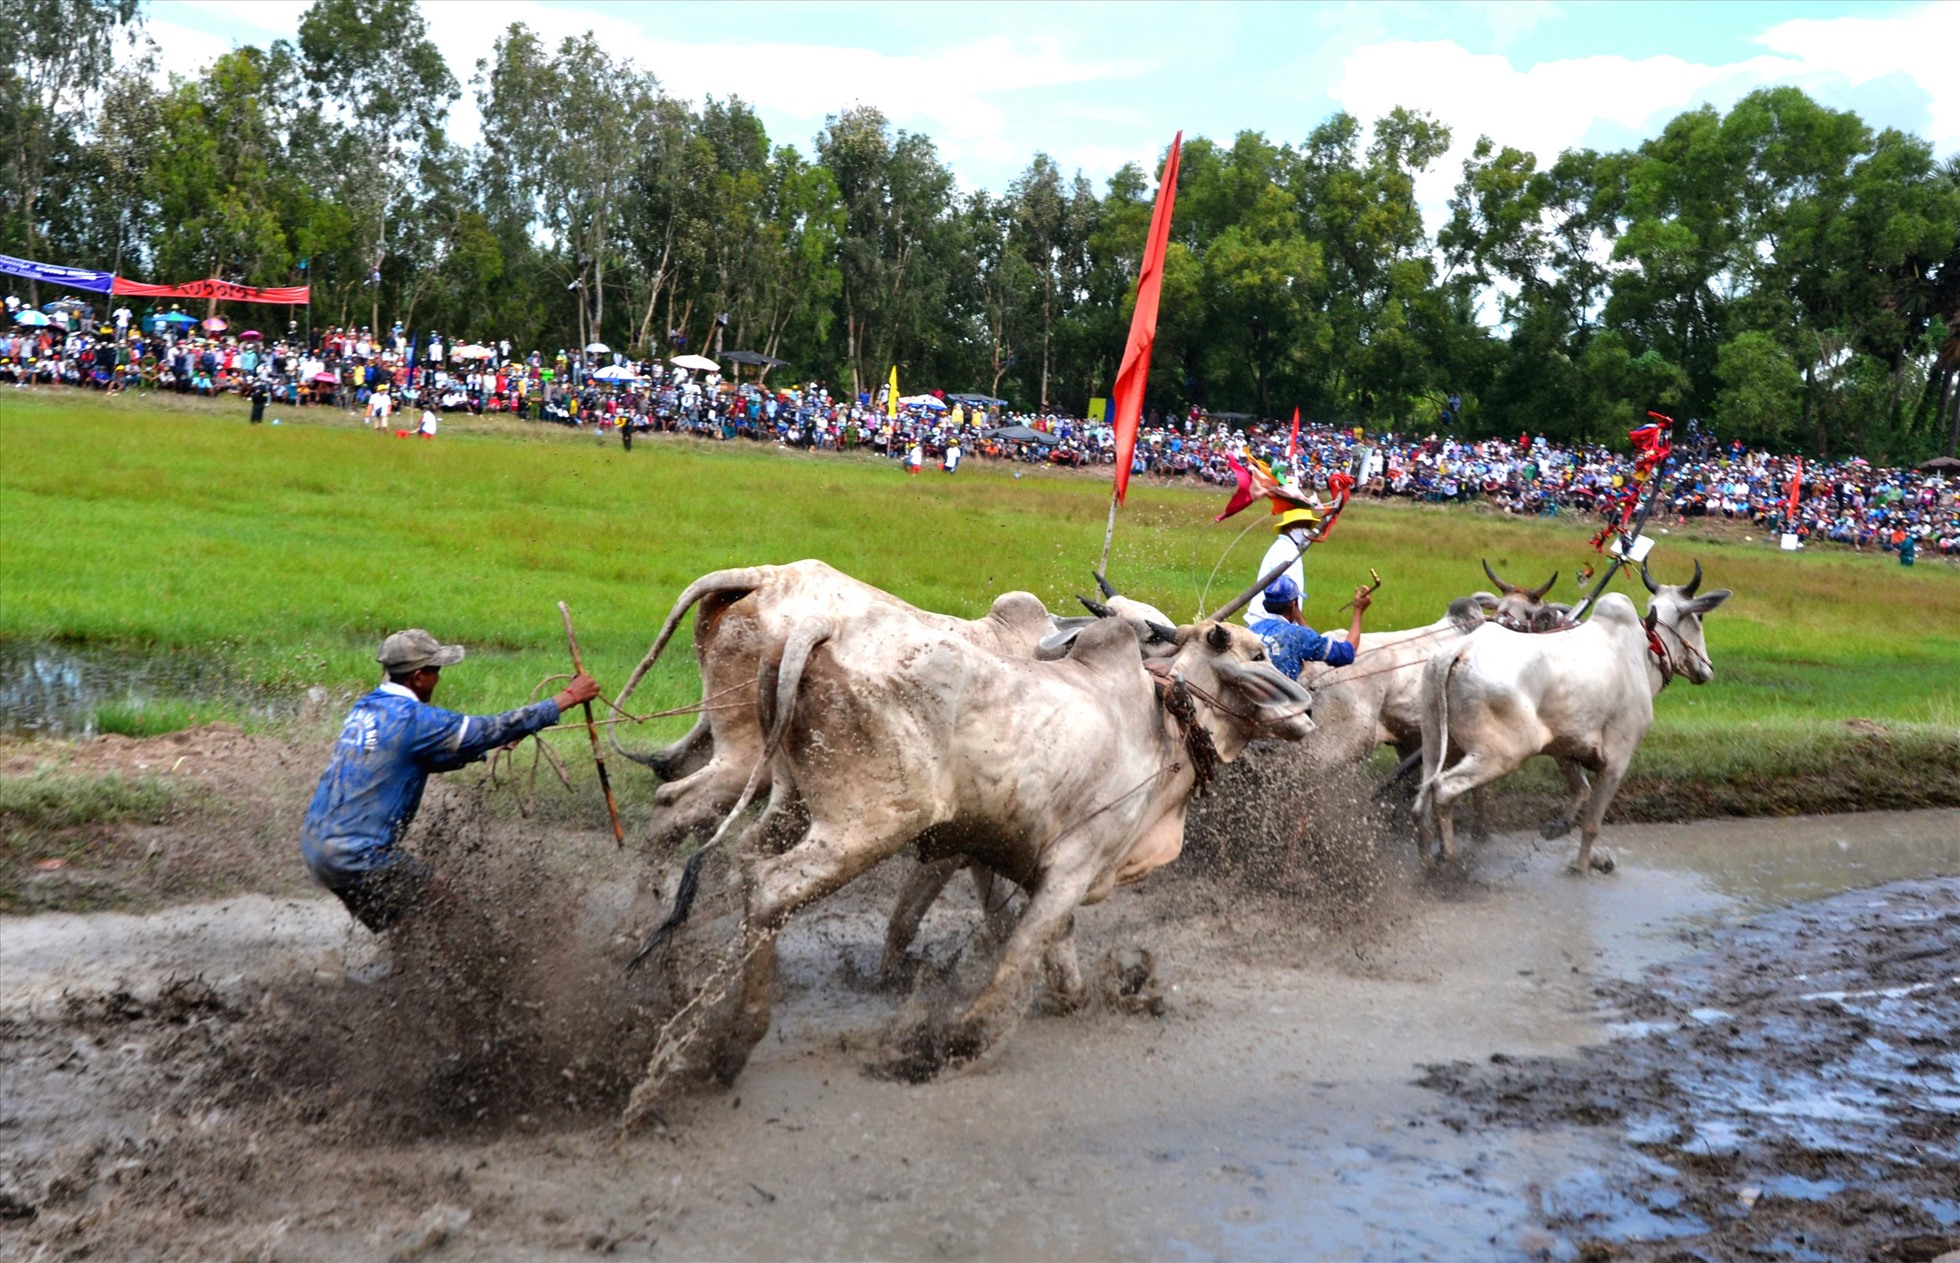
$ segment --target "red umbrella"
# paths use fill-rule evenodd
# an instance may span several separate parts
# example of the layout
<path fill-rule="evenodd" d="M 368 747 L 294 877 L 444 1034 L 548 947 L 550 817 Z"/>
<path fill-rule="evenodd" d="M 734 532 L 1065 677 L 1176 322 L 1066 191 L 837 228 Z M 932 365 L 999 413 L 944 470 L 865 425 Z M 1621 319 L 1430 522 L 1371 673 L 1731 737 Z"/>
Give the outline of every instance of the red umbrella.
<path fill-rule="evenodd" d="M 315 375 L 312 380 L 315 382 L 336 383 L 340 380 L 336 373 L 330 371 L 326 371 Z"/>
<path fill-rule="evenodd" d="M 222 317 L 210 317 L 203 322 L 203 329 L 214 332 L 222 331 L 228 327 L 227 323 Z"/>
<path fill-rule="evenodd" d="M 253 330 L 247 330 L 238 335 L 239 340 L 262 340 L 262 335 L 259 331 Z"/>

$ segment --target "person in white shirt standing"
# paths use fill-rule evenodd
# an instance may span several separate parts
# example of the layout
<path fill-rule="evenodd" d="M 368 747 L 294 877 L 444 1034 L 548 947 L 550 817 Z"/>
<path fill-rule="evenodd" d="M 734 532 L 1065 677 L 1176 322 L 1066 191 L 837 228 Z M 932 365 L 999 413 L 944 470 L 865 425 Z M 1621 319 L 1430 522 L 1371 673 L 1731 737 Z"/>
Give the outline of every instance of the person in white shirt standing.
<path fill-rule="evenodd" d="M 1296 508 L 1279 515 L 1275 525 L 1276 537 L 1260 561 L 1255 578 L 1264 577 L 1275 567 L 1290 560 L 1281 577 L 1292 580 L 1294 590 L 1304 599 L 1304 569 L 1301 558 L 1303 544 L 1318 526 L 1321 520 L 1318 512 L 1309 508 Z M 1253 607 L 1259 603 L 1255 602 L 1244 613 L 1243 620 L 1249 626 L 1272 616 Z"/>

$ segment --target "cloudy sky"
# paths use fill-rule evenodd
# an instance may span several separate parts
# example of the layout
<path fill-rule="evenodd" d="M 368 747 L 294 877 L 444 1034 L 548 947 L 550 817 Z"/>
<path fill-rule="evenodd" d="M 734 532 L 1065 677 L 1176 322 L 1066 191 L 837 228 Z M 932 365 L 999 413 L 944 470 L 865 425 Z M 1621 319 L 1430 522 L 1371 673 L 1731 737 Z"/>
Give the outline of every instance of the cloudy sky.
<path fill-rule="evenodd" d="M 1651 135 L 1672 115 L 1707 101 L 1723 108 L 1759 85 L 1794 82 L 1825 103 L 1928 137 L 1941 155 L 1960 151 L 1960 3 L 1594 3 L 1510 2 L 1303 4 L 811 3 L 613 4 L 516 0 L 423 0 L 430 31 L 466 92 L 452 114 L 452 135 L 469 144 L 481 131 L 468 83 L 500 32 L 518 21 L 552 37 L 592 30 L 608 48 L 653 69 L 671 95 L 739 95 L 754 105 L 774 138 L 807 146 L 826 115 L 853 101 L 875 104 L 900 126 L 931 135 L 964 185 L 1002 189 L 1039 149 L 1099 182 L 1128 160 L 1151 164 L 1176 130 L 1223 139 L 1252 128 L 1277 141 L 1300 139 L 1324 117 L 1343 108 L 1367 121 L 1398 104 L 1433 112 L 1453 128 L 1457 147 L 1421 192 L 1434 213 L 1479 133 L 1550 157 L 1569 146 L 1621 147 Z M 166 69 L 191 72 L 231 46 L 293 37 L 304 0 L 152 0 L 147 14 Z"/>

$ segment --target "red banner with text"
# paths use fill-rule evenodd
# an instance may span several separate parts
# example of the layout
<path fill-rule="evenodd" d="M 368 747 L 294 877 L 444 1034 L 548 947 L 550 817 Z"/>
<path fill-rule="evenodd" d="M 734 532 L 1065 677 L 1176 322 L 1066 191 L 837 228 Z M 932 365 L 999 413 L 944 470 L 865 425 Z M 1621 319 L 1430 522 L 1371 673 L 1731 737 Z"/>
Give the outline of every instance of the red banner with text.
<path fill-rule="evenodd" d="M 157 298 L 214 299 L 223 301 L 294 305 L 304 305 L 309 302 L 310 286 L 263 288 L 246 286 L 218 280 L 201 280 L 179 285 L 162 285 L 148 284 L 117 277 L 113 284 L 113 294 Z"/>

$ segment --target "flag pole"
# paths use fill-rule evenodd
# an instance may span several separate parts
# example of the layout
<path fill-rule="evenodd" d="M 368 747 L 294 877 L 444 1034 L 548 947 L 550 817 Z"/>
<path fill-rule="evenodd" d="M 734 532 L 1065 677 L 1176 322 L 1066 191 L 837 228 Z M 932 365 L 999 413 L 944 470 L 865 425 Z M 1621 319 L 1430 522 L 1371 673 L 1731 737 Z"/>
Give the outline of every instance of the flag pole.
<path fill-rule="evenodd" d="M 1104 540 L 1102 546 L 1101 559 L 1096 573 L 1107 574 L 1109 560 L 1118 505 L 1118 498 L 1112 491 Z"/>

